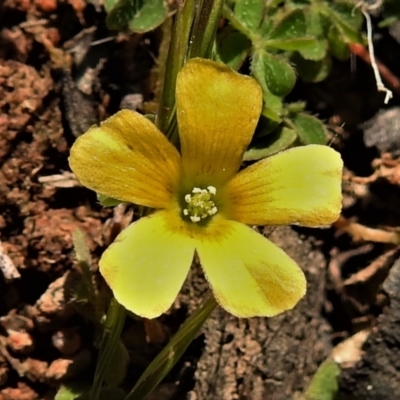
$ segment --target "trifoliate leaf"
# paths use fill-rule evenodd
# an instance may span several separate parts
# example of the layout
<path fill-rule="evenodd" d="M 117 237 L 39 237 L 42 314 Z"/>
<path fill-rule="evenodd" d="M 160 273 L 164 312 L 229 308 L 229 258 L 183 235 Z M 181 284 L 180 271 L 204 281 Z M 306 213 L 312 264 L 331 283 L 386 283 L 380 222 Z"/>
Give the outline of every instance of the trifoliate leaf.
<path fill-rule="evenodd" d="M 362 16 L 359 10 L 355 7 L 354 2 L 350 1 L 339 1 L 325 6 L 322 10 L 329 19 L 336 25 L 338 29 L 342 34 L 344 38 L 347 43 L 362 43 L 362 35 L 361 37 L 360 27 L 362 23 Z"/>
<path fill-rule="evenodd" d="M 245 27 L 254 32 L 258 29 L 262 20 L 264 12 L 265 0 L 237 0 L 235 5 L 234 12 L 236 16 Z"/>
<path fill-rule="evenodd" d="M 349 58 L 350 52 L 348 44 L 345 42 L 343 37 L 341 33 L 338 29 L 336 25 L 332 25 L 329 29 L 327 39 L 328 37 L 329 49 L 331 54 L 335 57 L 340 60 L 345 60 Z"/>
<path fill-rule="evenodd" d="M 328 75 L 331 69 L 331 64 L 332 62 L 330 56 L 328 55 L 321 60 L 317 61 L 313 61 L 304 59 L 300 54 L 294 53 L 291 58 L 291 61 L 296 65 L 296 70 L 300 76 L 304 81 L 313 82 L 319 82 L 325 79 Z"/>
<path fill-rule="evenodd" d="M 243 34 L 228 27 L 218 36 L 216 49 L 216 53 L 217 61 L 220 61 L 226 64 L 234 70 L 238 70 L 243 63 L 248 54 L 251 47 L 251 41 Z"/>
<path fill-rule="evenodd" d="M 258 146 L 251 148 L 244 153 L 243 160 L 248 161 L 258 160 L 284 150 L 288 148 L 293 144 L 297 137 L 296 133 L 295 131 L 285 127 L 281 128 L 283 129 L 278 129 L 273 135 L 268 135 L 262 143 L 258 144 Z"/>
<path fill-rule="evenodd" d="M 293 128 L 296 132 L 300 140 L 304 144 L 326 144 L 327 139 L 327 135 L 325 127 L 323 123 L 317 118 L 307 114 L 303 113 L 299 113 L 291 118 L 291 122 L 293 123 Z"/>
<path fill-rule="evenodd" d="M 295 73 L 293 69 L 287 61 L 279 56 L 273 55 L 265 51 L 260 50 L 255 52 L 253 58 L 251 69 L 253 74 L 259 82 L 263 89 L 266 88 L 274 95 L 283 97 L 287 95 L 292 89 L 295 83 L 296 79 Z"/>
<path fill-rule="evenodd" d="M 276 24 L 270 32 L 268 36 L 268 40 L 281 40 L 294 39 L 303 37 L 308 36 L 307 29 L 306 18 L 304 13 L 302 9 L 296 9 L 284 15 Z"/>

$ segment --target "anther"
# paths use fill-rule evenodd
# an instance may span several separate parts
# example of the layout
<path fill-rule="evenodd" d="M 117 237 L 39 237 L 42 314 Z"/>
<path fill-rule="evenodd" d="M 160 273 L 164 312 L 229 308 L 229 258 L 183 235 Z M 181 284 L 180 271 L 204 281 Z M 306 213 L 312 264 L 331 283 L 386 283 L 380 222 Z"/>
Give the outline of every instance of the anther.
<path fill-rule="evenodd" d="M 216 188 L 212 186 L 208 186 L 207 189 L 211 194 L 215 195 L 216 193 Z"/>
<path fill-rule="evenodd" d="M 205 190 L 197 187 L 193 188 L 191 194 L 185 194 L 184 199 L 187 204 L 187 208 L 183 209 L 183 215 L 189 217 L 192 222 L 196 223 L 206 218 L 210 217 L 214 215 L 219 211 L 215 204 L 211 199 L 216 193 L 216 188 L 213 186 L 208 186 Z"/>

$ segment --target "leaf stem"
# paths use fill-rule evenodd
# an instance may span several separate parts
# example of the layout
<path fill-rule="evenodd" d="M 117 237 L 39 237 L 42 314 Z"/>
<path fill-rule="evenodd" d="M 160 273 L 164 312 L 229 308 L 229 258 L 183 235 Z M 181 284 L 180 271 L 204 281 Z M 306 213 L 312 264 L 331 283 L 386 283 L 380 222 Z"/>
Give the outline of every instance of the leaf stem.
<path fill-rule="evenodd" d="M 114 354 L 118 345 L 119 340 L 126 317 L 126 309 L 118 303 L 115 298 L 112 298 L 108 310 L 99 352 L 99 358 L 97 361 L 93 384 L 90 395 L 90 400 L 98 400 L 103 383 L 105 373 Z"/>
<path fill-rule="evenodd" d="M 172 143 L 177 144 L 179 140 L 177 130 L 169 128 L 174 125 L 175 111 L 175 91 L 177 75 L 184 63 L 186 58 L 190 33 L 194 17 L 194 0 L 187 0 L 183 2 L 179 2 L 172 33 L 166 64 L 162 93 L 156 119 L 156 125 L 161 131 L 165 133 Z"/>
<path fill-rule="evenodd" d="M 142 400 L 151 392 L 173 367 L 180 358 L 189 345 L 196 336 L 198 332 L 216 306 L 217 304 L 213 296 L 210 296 L 184 323 L 168 344 L 151 363 L 146 369 L 130 393 L 126 396 L 124 400 Z"/>
<path fill-rule="evenodd" d="M 219 21 L 221 17 L 224 0 L 203 0 L 201 6 L 197 8 L 194 24 L 190 40 L 190 49 L 189 58 L 198 57 L 211 58 L 212 50 Z"/>

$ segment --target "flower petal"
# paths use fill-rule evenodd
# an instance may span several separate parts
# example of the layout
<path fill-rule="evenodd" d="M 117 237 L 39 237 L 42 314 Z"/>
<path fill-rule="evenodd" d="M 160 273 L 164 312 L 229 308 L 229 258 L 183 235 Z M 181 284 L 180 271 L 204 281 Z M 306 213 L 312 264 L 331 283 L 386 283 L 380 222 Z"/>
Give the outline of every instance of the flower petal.
<path fill-rule="evenodd" d="M 222 236 L 217 240 L 207 240 L 203 237 L 196 246 L 203 268 L 217 300 L 222 307 L 237 317 L 272 316 L 293 308 L 304 295 L 306 290 L 306 281 L 303 273 L 294 261 L 279 248 L 262 236 L 243 224 L 233 221 L 226 221 Z"/>
<path fill-rule="evenodd" d="M 235 72 L 222 64 L 208 60 L 198 59 L 191 59 L 182 69 L 178 75 L 176 92 L 177 114 L 182 156 L 185 171 L 191 176 L 205 175 L 210 176 L 214 175 L 222 181 L 236 172 L 241 164 L 243 154 L 251 139 L 261 112 L 262 102 L 262 95 L 261 88 L 255 80 Z"/>
<path fill-rule="evenodd" d="M 247 224 L 265 225 L 298 224 L 305 226 L 320 226 L 330 224 L 338 219 L 341 211 L 341 182 L 343 163 L 338 152 L 326 146 L 310 145 L 290 149 L 263 160 L 245 169 L 235 176 L 229 184 L 227 192 L 231 202 L 231 218 Z"/>
<path fill-rule="evenodd" d="M 98 127 L 92 127 L 85 134 L 78 138 L 72 147 L 69 162 L 72 170 L 83 185 L 102 194 L 116 199 L 154 208 L 162 208 L 169 204 L 173 192 L 180 177 L 180 157 L 178 151 L 154 125 L 142 115 L 129 110 L 122 110 L 105 121 Z"/>
<path fill-rule="evenodd" d="M 169 221 L 170 215 L 165 211 L 159 211 L 132 224 L 120 233 L 113 244 L 104 252 L 99 263 L 101 273 L 112 290 L 117 301 L 133 313 L 148 318 L 154 318 L 165 312 L 172 304 L 180 290 L 190 268 L 194 253 L 194 244 L 193 240 L 169 228 Z"/>

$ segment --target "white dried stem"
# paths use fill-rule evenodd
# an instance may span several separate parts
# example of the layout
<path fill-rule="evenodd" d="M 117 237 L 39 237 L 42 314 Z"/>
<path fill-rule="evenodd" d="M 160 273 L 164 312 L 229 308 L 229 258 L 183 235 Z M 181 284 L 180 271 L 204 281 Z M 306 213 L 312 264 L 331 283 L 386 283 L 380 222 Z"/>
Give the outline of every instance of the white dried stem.
<path fill-rule="evenodd" d="M 15 279 L 20 278 L 20 274 L 9 256 L 6 254 L 1 242 L 0 240 L 0 269 L 4 276 L 7 282 Z"/>
<path fill-rule="evenodd" d="M 357 7 L 359 7 L 366 20 L 367 28 L 367 36 L 369 55 L 370 53 L 371 64 L 374 74 L 378 91 L 385 92 L 385 97 L 384 102 L 386 105 L 393 96 L 393 93 L 383 84 L 376 61 L 374 51 L 372 33 L 372 27 L 371 18 L 368 12 L 374 10 L 378 8 L 382 5 L 382 0 L 378 0 L 377 2 L 371 5 L 367 4 L 362 1 L 357 4 Z"/>

